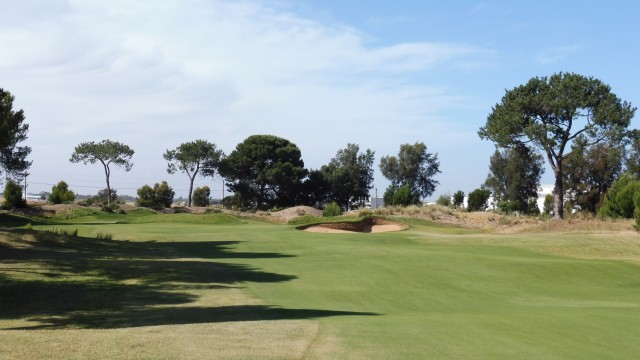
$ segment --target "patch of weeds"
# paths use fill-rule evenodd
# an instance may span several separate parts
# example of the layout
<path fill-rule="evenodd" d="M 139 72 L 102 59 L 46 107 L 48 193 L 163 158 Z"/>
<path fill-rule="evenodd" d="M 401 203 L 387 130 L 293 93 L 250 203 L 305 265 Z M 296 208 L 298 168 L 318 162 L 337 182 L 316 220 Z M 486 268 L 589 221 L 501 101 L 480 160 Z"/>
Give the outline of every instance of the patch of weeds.
<path fill-rule="evenodd" d="M 53 217 L 56 220 L 67 220 L 87 216 L 94 215 L 99 212 L 94 208 L 76 208 L 74 209 L 70 209 L 64 212 L 57 214 Z"/>
<path fill-rule="evenodd" d="M 50 230 L 45 230 L 45 232 L 50 233 L 56 235 L 69 236 L 74 237 L 78 237 L 78 229 L 76 228 L 72 230 L 54 228 Z"/>
<path fill-rule="evenodd" d="M 371 210 L 369 209 L 363 209 L 358 212 L 358 216 L 363 217 L 371 216 L 375 213 Z"/>
<path fill-rule="evenodd" d="M 101 240 L 111 240 L 113 239 L 113 235 L 109 233 L 105 233 L 99 232 L 96 235 L 96 239 Z"/>

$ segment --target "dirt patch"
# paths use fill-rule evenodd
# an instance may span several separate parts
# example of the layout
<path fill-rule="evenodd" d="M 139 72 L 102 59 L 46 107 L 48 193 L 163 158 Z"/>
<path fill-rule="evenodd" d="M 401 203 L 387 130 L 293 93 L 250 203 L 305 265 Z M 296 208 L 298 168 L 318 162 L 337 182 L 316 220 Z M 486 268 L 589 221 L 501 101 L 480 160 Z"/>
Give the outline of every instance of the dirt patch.
<path fill-rule="evenodd" d="M 277 219 L 283 222 L 287 222 L 292 219 L 298 217 L 306 215 L 310 215 L 316 217 L 322 216 L 322 211 L 308 206 L 298 206 L 289 208 L 276 212 L 272 212 L 271 215 L 274 219 Z"/>
<path fill-rule="evenodd" d="M 375 217 L 370 218 L 366 218 L 360 221 L 352 222 L 341 222 L 317 224 L 299 227 L 297 229 L 302 230 L 309 232 L 322 233 L 353 233 L 357 232 L 362 233 L 380 233 L 385 232 L 398 231 L 406 229 L 405 225 L 384 219 Z"/>

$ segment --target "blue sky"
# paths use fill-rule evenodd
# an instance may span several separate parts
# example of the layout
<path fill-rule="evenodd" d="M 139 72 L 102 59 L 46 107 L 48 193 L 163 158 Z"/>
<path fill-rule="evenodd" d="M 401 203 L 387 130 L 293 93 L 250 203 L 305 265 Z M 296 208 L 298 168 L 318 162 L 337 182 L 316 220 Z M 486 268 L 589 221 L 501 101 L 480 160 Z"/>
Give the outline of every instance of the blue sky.
<path fill-rule="evenodd" d="M 0 86 L 16 95 L 15 107 L 24 109 L 30 127 L 28 145 L 33 148 L 29 191 L 49 190 L 58 180 L 66 180 L 77 193 L 91 194 L 104 187 L 103 170 L 96 165 L 71 164 L 68 160 L 78 142 L 110 139 L 128 144 L 136 151 L 132 172 L 113 170 L 111 181 L 120 193 L 134 195 L 137 187 L 165 180 L 183 197 L 188 187 L 185 175 L 167 175 L 162 153 L 186 141 L 204 139 L 215 143 L 228 154 L 240 142 L 252 134 L 274 134 L 298 144 L 308 168 L 319 168 L 349 142 L 376 151 L 375 187 L 381 195 L 388 184 L 376 169 L 380 156 L 397 153 L 400 143 L 425 142 L 430 152 L 438 153 L 442 169 L 435 195 L 477 189 L 486 177 L 493 144 L 479 139 L 476 133 L 504 92 L 536 76 L 547 76 L 564 70 L 598 78 L 611 86 L 613 93 L 637 106 L 640 102 L 639 77 L 637 67 L 640 5 L 634 1 L 589 2 L 579 1 L 546 1 L 524 2 L 502 1 L 367 1 L 273 0 L 265 1 L 169 0 L 148 1 L 0 0 Z M 221 180 L 198 179 L 196 186 L 210 185 L 221 195 Z M 552 183 L 549 170 L 542 182 Z"/>

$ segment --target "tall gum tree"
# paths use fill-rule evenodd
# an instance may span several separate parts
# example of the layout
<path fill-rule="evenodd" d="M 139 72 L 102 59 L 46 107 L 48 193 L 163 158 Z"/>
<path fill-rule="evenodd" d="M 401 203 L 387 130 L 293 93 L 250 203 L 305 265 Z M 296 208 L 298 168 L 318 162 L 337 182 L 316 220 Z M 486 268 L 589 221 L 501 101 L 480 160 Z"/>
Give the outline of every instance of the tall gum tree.
<path fill-rule="evenodd" d="M 94 164 L 99 161 L 103 166 L 105 173 L 108 195 L 108 203 L 111 204 L 112 200 L 110 183 L 111 165 L 123 168 L 126 172 L 130 171 L 133 165 L 131 161 L 134 152 L 128 145 L 106 139 L 98 143 L 92 142 L 87 142 L 79 144 L 71 155 L 70 162 L 75 163 L 81 162 L 85 164 Z"/>
<path fill-rule="evenodd" d="M 168 150 L 163 154 L 164 159 L 168 161 L 167 172 L 172 174 L 179 170 L 188 176 L 190 182 L 188 200 L 188 206 L 192 206 L 192 197 L 194 180 L 198 174 L 205 176 L 213 176 L 219 165 L 224 153 L 220 150 L 216 149 L 216 145 L 204 140 L 195 140 L 195 141 L 183 143 L 173 150 Z"/>
<path fill-rule="evenodd" d="M 635 111 L 631 104 L 618 98 L 609 87 L 600 80 L 573 73 L 559 73 L 548 77 L 534 77 L 524 84 L 506 92 L 501 102 L 495 105 L 485 124 L 478 133 L 481 138 L 492 140 L 500 147 L 508 147 L 525 144 L 538 148 L 544 152 L 555 177 L 554 192 L 554 217 L 561 220 L 564 216 L 563 209 L 565 170 L 564 163 L 572 154 L 572 145 L 579 140 L 584 150 L 606 139 L 622 139 Z"/>

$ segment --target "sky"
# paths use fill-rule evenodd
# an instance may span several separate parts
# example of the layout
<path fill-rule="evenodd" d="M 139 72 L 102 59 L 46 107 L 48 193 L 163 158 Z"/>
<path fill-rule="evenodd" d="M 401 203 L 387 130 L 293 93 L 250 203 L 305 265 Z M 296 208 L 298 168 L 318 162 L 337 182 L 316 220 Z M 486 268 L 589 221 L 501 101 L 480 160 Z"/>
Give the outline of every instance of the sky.
<path fill-rule="evenodd" d="M 485 181 L 494 144 L 478 137 L 477 132 L 506 91 L 535 78 L 560 72 L 573 72 L 603 80 L 620 99 L 640 105 L 639 34 L 640 1 L 509 1 L 263 0 L 165 0 L 143 1 L 117 0 L 0 0 L 0 87 L 15 95 L 14 110 L 23 109 L 29 126 L 27 145 L 32 148 L 27 192 L 51 191 L 51 186 L 64 179 L 77 194 L 93 194 L 106 187 L 102 166 L 69 163 L 69 159 L 78 143 L 108 139 L 129 145 L 134 151 L 132 171 L 112 168 L 111 185 L 121 194 L 135 195 L 137 188 L 166 180 L 179 196 L 187 196 L 188 180 L 185 174 L 168 175 L 162 153 L 190 140 L 205 139 L 229 154 L 239 142 L 254 134 L 270 134 L 288 139 L 300 148 L 306 168 L 318 169 L 350 142 L 375 152 L 375 182 L 370 194 L 381 196 L 389 183 L 378 170 L 379 159 L 385 155 L 396 155 L 401 144 L 423 142 L 440 160 L 439 184 L 432 198 L 462 190 L 467 194 Z M 213 198 L 222 196 L 223 186 L 220 178 L 197 178 L 195 186 L 211 186 Z M 548 168 L 541 182 L 554 182 Z M 637 116 L 630 127 L 639 128 Z"/>

